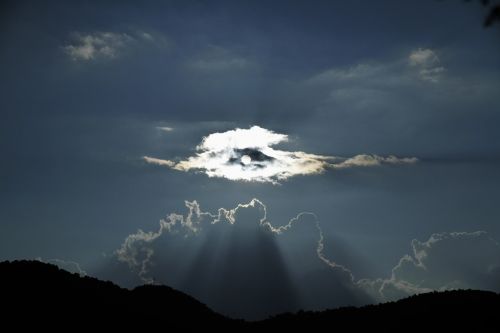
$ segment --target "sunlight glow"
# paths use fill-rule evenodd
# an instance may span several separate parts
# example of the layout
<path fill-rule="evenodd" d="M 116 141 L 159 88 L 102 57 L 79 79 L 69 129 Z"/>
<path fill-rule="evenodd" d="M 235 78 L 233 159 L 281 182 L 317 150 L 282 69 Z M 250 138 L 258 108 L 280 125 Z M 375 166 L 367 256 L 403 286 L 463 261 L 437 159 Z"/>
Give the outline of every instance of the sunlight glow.
<path fill-rule="evenodd" d="M 237 181 L 269 182 L 275 184 L 294 176 L 319 174 L 328 169 L 341 169 L 359 166 L 363 167 L 390 164 L 415 163 L 417 158 L 400 158 L 393 156 L 383 157 L 376 155 L 361 154 L 350 158 L 312 154 L 299 151 L 290 151 L 280 150 L 273 147 L 278 144 L 288 142 L 288 136 L 257 126 L 253 126 L 247 129 L 238 128 L 224 132 L 218 132 L 210 134 L 202 139 L 201 143 L 196 148 L 196 154 L 178 162 L 145 156 L 142 158 L 148 163 L 164 166 L 181 171 L 195 171 L 203 173 L 210 177 L 217 177 Z"/>
<path fill-rule="evenodd" d="M 245 155 L 241 157 L 241 162 L 243 165 L 247 165 L 251 163 L 251 161 L 252 161 L 250 156 L 246 155 Z"/>

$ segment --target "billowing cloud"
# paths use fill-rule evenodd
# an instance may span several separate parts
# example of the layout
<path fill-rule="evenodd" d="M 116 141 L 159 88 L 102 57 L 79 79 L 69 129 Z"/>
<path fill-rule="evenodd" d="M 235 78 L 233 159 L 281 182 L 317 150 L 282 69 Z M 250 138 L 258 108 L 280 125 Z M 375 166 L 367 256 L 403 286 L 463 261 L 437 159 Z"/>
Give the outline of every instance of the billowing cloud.
<path fill-rule="evenodd" d="M 313 212 L 302 212 L 284 223 L 272 223 L 268 217 L 268 207 L 258 199 L 254 198 L 247 203 L 241 203 L 232 209 L 220 208 L 214 212 L 203 211 L 197 201 L 185 201 L 186 214 L 173 213 L 161 220 L 157 231 L 147 232 L 141 230 L 128 236 L 116 253 L 117 260 L 124 263 L 146 283 L 161 282 L 180 289 L 200 299 L 217 310 L 230 315 L 252 317 L 301 308 L 316 309 L 393 300 L 419 293 L 460 288 L 472 288 L 499 291 L 500 283 L 500 245 L 484 231 L 472 232 L 454 232 L 433 234 L 426 242 L 412 240 L 412 254 L 403 256 L 392 270 L 390 278 L 364 279 L 356 278 L 348 263 L 341 263 L 325 254 L 331 252 L 331 241 L 324 233 L 318 218 Z M 234 304 L 247 304 L 239 309 L 234 309 Z M 262 310 L 262 303 L 270 307 Z"/>
<path fill-rule="evenodd" d="M 344 168 L 360 166 L 375 166 L 385 164 L 394 164 L 415 163 L 417 158 L 400 158 L 393 156 L 385 157 L 364 154 L 355 156 L 351 158 L 311 154 L 300 151 L 286 151 L 273 148 L 277 144 L 288 142 L 288 135 L 274 132 L 258 126 L 254 126 L 247 129 L 238 128 L 220 133 L 213 133 L 203 138 L 202 142 L 196 147 L 196 155 L 177 162 L 145 156 L 143 158 L 146 162 L 166 166 L 179 171 L 189 171 L 194 170 L 202 172 L 211 177 L 217 177 L 235 180 L 277 183 L 294 176 L 319 174 L 330 168 Z"/>
<path fill-rule="evenodd" d="M 352 284 L 352 274 L 347 268 L 328 259 L 324 253 L 324 238 L 320 223 L 315 214 L 308 212 L 301 212 L 285 223 L 271 223 L 268 218 L 266 204 L 255 198 L 247 203 L 241 203 L 230 209 L 220 208 L 214 213 L 202 211 L 197 201 L 185 201 L 186 215 L 173 213 L 161 220 L 157 231 L 147 232 L 141 230 L 128 236 L 115 253 L 118 261 L 124 263 L 146 283 L 161 282 L 180 289 L 196 297 L 215 309 L 229 315 L 251 318 L 261 318 L 270 314 L 307 308 L 323 308 L 341 305 L 363 297 L 364 293 Z M 330 285 L 324 287 L 321 292 L 323 301 L 318 301 L 318 280 L 328 280 Z"/>
<path fill-rule="evenodd" d="M 201 211 L 197 201 L 185 201 L 185 205 L 188 209 L 188 214 L 185 216 L 174 213 L 170 214 L 164 219 L 160 220 L 160 226 L 158 232 L 145 232 L 141 230 L 134 234 L 129 235 L 125 240 L 120 248 L 116 252 L 118 260 L 125 262 L 132 268 L 138 271 L 140 277 L 146 282 L 153 282 L 148 275 L 151 257 L 155 254 L 151 244 L 165 233 L 181 234 L 185 236 L 196 234 L 199 230 L 202 221 L 207 219 L 214 223 L 220 221 L 222 217 L 226 217 L 231 222 L 231 216 L 230 212 L 220 208 L 218 216 L 210 213 Z"/>
<path fill-rule="evenodd" d="M 283 225 L 274 226 L 267 218 L 267 206 L 257 198 L 254 198 L 246 204 L 238 204 L 235 208 L 229 209 L 223 208 L 219 208 L 217 213 L 203 212 L 200 207 L 197 201 L 185 201 L 185 207 L 189 210 L 186 216 L 174 213 L 169 215 L 164 219 L 160 220 L 160 226 L 158 232 L 145 232 L 141 230 L 134 234 L 129 235 L 125 240 L 120 248 L 116 252 L 117 257 L 120 261 L 125 262 L 132 268 L 138 271 L 140 276 L 147 282 L 152 282 L 148 275 L 151 257 L 154 255 L 154 251 L 149 245 L 160 237 L 165 233 L 169 233 L 184 236 L 195 236 L 203 231 L 203 229 L 217 223 L 233 225 L 237 223 L 237 218 L 241 211 L 247 209 L 253 209 L 259 212 L 255 221 L 249 221 L 266 231 L 276 235 L 282 235 L 291 230 L 298 224 L 304 221 L 309 217 L 314 229 L 317 234 L 316 241 L 316 250 L 317 258 L 331 267 L 338 268 L 347 273 L 352 279 L 352 274 L 349 269 L 326 258 L 323 252 L 324 246 L 323 242 L 324 238 L 320 224 L 315 214 L 310 212 L 302 212 L 298 214 Z"/>
<path fill-rule="evenodd" d="M 440 61 L 437 55 L 433 50 L 429 49 L 425 49 L 419 48 L 419 49 L 412 51 L 409 56 L 408 59 L 410 66 L 418 68 L 419 72 L 419 76 L 423 81 L 437 82 L 440 78 L 445 69 L 444 67 L 440 65 Z"/>

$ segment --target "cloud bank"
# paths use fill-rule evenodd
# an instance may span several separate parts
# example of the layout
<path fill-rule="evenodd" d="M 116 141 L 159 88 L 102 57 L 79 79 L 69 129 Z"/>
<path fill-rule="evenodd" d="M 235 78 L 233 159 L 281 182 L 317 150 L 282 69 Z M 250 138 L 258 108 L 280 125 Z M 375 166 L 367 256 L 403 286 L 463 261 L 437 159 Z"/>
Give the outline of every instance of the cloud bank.
<path fill-rule="evenodd" d="M 253 126 L 248 129 L 238 128 L 221 133 L 217 132 L 204 137 L 202 141 L 196 148 L 196 154 L 178 162 L 145 156 L 142 158 L 148 163 L 165 166 L 181 171 L 189 171 L 194 170 L 204 173 L 210 177 L 224 178 L 235 181 L 249 181 L 277 183 L 295 176 L 319 174 L 330 168 L 343 168 L 367 166 L 376 166 L 384 164 L 407 164 L 414 163 L 418 160 L 414 157 L 408 158 L 399 158 L 395 156 L 384 157 L 364 154 L 349 158 L 311 154 L 300 151 L 288 151 L 272 148 L 277 145 L 288 141 L 288 136 L 257 126 Z"/>

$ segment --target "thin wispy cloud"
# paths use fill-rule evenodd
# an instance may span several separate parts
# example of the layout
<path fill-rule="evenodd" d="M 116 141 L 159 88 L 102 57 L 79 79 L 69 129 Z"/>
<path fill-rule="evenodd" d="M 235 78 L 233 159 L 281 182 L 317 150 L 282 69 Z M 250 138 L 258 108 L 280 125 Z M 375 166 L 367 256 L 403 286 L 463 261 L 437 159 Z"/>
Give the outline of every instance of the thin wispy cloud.
<path fill-rule="evenodd" d="M 372 62 L 355 64 L 349 67 L 331 68 L 316 74 L 305 81 L 306 85 L 322 86 L 339 84 L 341 86 L 336 87 L 336 91 L 343 91 L 351 89 L 349 85 L 353 85 L 357 89 L 366 89 L 370 86 L 372 90 L 377 90 L 392 87 L 412 85 L 420 81 L 424 81 L 436 83 L 441 79 L 446 71 L 436 51 L 431 49 L 418 48 L 398 57 L 385 62 Z M 415 71 L 417 75 L 409 75 L 408 77 L 408 66 L 411 74 Z"/>
<path fill-rule="evenodd" d="M 188 67 L 198 72 L 213 73 L 218 73 L 226 71 L 236 71 L 250 68 L 255 65 L 252 61 L 243 56 L 233 52 L 230 50 L 222 47 L 211 45 L 203 52 L 188 63 Z"/>
<path fill-rule="evenodd" d="M 148 163 L 162 166 L 175 167 L 176 163 L 172 161 L 159 159 L 145 156 L 146 157 L 143 157 L 146 162 Z"/>
<path fill-rule="evenodd" d="M 418 69 L 419 76 L 421 80 L 437 83 L 445 71 L 445 68 L 441 65 L 440 60 L 436 52 L 430 49 L 424 49 L 420 48 L 411 52 L 408 58 L 409 65 Z"/>
<path fill-rule="evenodd" d="M 103 32 L 96 32 L 89 34 L 83 34 L 77 33 L 74 41 L 70 44 L 64 46 L 64 50 L 74 61 L 89 61 L 101 58 L 111 59 L 117 57 L 120 52 L 126 47 L 126 45 L 135 39 L 131 36 L 125 33 Z"/>
<path fill-rule="evenodd" d="M 387 301 L 436 290 L 444 290 L 477 288 L 498 291 L 500 280 L 500 244 L 484 231 L 477 231 L 473 232 L 445 232 L 432 234 L 426 242 L 415 239 L 411 242 L 411 254 L 404 255 L 394 267 L 389 278 L 372 280 L 364 279 L 357 282 L 360 287 L 364 289 L 379 301 Z"/>
<path fill-rule="evenodd" d="M 50 259 L 45 260 L 39 257 L 36 260 L 47 263 L 55 265 L 61 269 L 68 271 L 68 272 L 77 274 L 83 276 L 87 276 L 87 271 L 83 270 L 80 264 L 74 261 L 68 260 L 64 260 L 56 258 Z"/>
<path fill-rule="evenodd" d="M 95 61 L 101 59 L 113 59 L 118 57 L 129 48 L 141 42 L 148 44 L 152 43 L 158 46 L 162 46 L 166 45 L 166 41 L 164 37 L 155 35 L 148 32 L 140 31 L 135 31 L 130 33 L 103 31 L 98 31 L 89 33 L 75 32 L 71 41 L 62 47 L 64 51 L 73 61 L 80 62 L 86 62 Z"/>
<path fill-rule="evenodd" d="M 160 126 L 156 128 L 159 130 L 165 132 L 171 132 L 175 129 L 173 127 L 165 126 Z"/>

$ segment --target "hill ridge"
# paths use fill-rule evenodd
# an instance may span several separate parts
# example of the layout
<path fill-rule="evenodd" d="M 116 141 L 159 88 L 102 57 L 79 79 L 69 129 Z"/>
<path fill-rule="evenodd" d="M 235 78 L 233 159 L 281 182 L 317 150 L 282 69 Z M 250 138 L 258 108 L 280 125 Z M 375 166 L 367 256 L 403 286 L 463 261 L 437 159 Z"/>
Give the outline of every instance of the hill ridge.
<path fill-rule="evenodd" d="M 417 295 L 397 301 L 359 307 L 344 307 L 321 311 L 302 311 L 277 315 L 264 320 L 253 322 L 229 318 L 219 314 L 189 295 L 165 285 L 143 285 L 130 290 L 119 287 L 112 282 L 68 272 L 54 265 L 37 261 L 18 260 L 0 262 L 0 297 L 4 310 L 2 316 L 17 320 L 21 326 L 35 324 L 39 326 L 52 325 L 56 322 L 75 323 L 92 326 L 97 324 L 115 327 L 139 326 L 143 328 L 161 325 L 178 328 L 217 327 L 224 329 L 307 328 L 329 326 L 357 328 L 412 329 L 431 325 L 457 330 L 466 329 L 475 329 L 489 327 L 498 329 L 500 310 L 500 294 L 488 291 L 468 290 L 443 291 Z M 22 320 L 29 317 L 30 321 Z"/>

